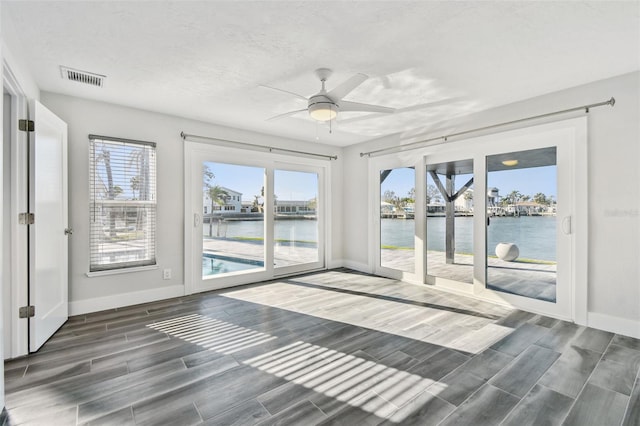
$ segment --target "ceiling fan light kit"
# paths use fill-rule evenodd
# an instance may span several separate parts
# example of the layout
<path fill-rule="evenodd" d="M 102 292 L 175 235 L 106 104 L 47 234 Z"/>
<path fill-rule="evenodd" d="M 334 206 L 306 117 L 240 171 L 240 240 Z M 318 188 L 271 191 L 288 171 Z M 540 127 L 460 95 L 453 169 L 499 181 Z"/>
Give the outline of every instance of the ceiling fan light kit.
<path fill-rule="evenodd" d="M 332 120 L 336 118 L 338 114 L 338 105 L 334 103 L 327 97 L 323 95 L 315 95 L 309 99 L 308 109 L 310 116 L 314 119 L 318 121 L 324 122 Z"/>

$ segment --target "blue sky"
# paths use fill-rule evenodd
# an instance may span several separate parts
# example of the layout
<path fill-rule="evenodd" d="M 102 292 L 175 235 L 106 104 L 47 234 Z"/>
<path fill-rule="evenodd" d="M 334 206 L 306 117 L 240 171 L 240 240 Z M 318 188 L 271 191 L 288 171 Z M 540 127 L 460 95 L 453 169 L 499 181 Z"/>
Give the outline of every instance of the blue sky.
<path fill-rule="evenodd" d="M 381 185 L 381 194 L 388 190 L 395 192 L 396 196 L 400 197 L 400 198 L 408 196 L 408 192 L 415 186 L 415 170 L 408 168 L 396 168 L 389 174 Z"/>
<path fill-rule="evenodd" d="M 242 193 L 242 197 L 243 201 L 253 201 L 256 194 L 259 195 L 264 184 L 264 178 L 265 172 L 264 168 L 226 164 L 222 163 L 207 162 L 205 163 L 215 175 L 212 184 L 222 186 Z M 316 173 L 299 172 L 276 170 L 274 174 L 275 193 L 278 199 L 285 200 L 309 200 L 317 196 L 318 181 Z"/>
<path fill-rule="evenodd" d="M 557 194 L 556 185 L 556 166 L 549 166 L 526 169 L 510 170 L 490 173 L 487 186 L 498 188 L 502 197 L 515 189 L 523 194 L 533 196 L 536 192 L 541 192 L 548 196 Z M 264 168 L 206 162 L 215 176 L 213 183 L 241 192 L 244 201 L 253 201 L 255 195 L 259 195 L 263 185 L 264 175 Z M 317 174 L 311 173 L 276 170 L 274 175 L 275 191 L 278 198 L 284 200 L 309 200 L 317 196 Z M 415 184 L 415 173 L 413 169 L 405 168 L 394 169 L 381 186 L 381 193 L 387 190 L 393 190 L 397 196 L 405 197 Z M 456 181 L 456 189 L 460 188 L 468 179 L 468 175 L 460 175 Z"/>
<path fill-rule="evenodd" d="M 490 172 L 488 180 L 488 186 L 498 188 L 501 196 L 506 195 L 513 190 L 517 190 L 524 195 L 528 195 L 532 196 L 539 192 L 543 193 L 548 196 L 557 196 L 557 170 L 556 166 L 547 166 L 525 169 L 508 170 L 496 172 Z"/>
<path fill-rule="evenodd" d="M 491 172 L 488 179 L 488 186 L 498 188 L 501 196 L 506 195 L 512 191 L 517 190 L 524 195 L 528 195 L 532 196 L 537 193 L 541 192 L 548 196 L 553 195 L 555 198 L 557 194 L 556 182 L 557 174 L 556 166 L 541 167 Z M 393 170 L 385 180 L 381 187 L 381 194 L 387 190 L 391 190 L 395 192 L 397 196 L 405 197 L 415 184 L 415 173 L 413 169 L 405 168 L 399 168 Z M 457 177 L 456 182 L 456 189 L 458 189 L 468 181 L 470 175 L 462 175 Z"/>

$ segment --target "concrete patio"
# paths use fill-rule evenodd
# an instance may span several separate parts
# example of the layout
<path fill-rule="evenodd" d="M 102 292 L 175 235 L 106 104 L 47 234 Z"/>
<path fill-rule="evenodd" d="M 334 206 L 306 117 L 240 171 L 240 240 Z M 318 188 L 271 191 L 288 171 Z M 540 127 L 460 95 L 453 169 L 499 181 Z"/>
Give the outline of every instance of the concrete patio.
<path fill-rule="evenodd" d="M 553 302 L 556 296 L 556 265 L 545 262 L 537 263 L 517 261 L 508 262 L 492 257 L 488 259 L 487 280 L 491 289 Z M 473 284 L 473 255 L 456 254 L 453 264 L 446 264 L 444 252 L 430 251 L 427 254 L 427 275 L 435 277 L 445 278 L 455 281 Z M 248 260 L 264 260 L 264 243 L 259 240 L 239 240 L 219 238 L 204 238 L 203 249 L 205 253 L 216 254 Z M 281 267 L 309 263 L 317 261 L 317 246 L 307 243 L 277 243 L 274 249 L 274 261 L 276 267 Z M 413 272 L 415 268 L 415 250 L 399 249 L 381 249 L 381 265 L 387 268 Z"/>

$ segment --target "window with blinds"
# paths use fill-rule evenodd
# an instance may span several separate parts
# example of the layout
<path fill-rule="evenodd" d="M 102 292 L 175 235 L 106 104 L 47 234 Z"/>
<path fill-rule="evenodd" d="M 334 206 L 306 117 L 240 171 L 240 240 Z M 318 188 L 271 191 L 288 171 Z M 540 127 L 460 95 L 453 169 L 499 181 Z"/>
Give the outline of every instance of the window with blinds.
<path fill-rule="evenodd" d="M 89 135 L 90 145 L 90 272 L 145 266 L 156 264 L 155 246 L 156 234 L 156 143 L 150 142 L 136 141 L 103 136 Z"/>

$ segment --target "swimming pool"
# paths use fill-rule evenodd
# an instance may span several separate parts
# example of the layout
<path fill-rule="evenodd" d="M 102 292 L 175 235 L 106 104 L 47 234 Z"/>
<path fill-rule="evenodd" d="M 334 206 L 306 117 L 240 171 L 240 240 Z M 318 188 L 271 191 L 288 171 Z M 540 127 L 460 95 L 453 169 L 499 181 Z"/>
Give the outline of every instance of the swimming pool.
<path fill-rule="evenodd" d="M 264 263 L 263 261 L 225 256 L 215 254 L 203 253 L 202 264 L 202 272 L 203 276 L 221 274 L 264 267 Z"/>

